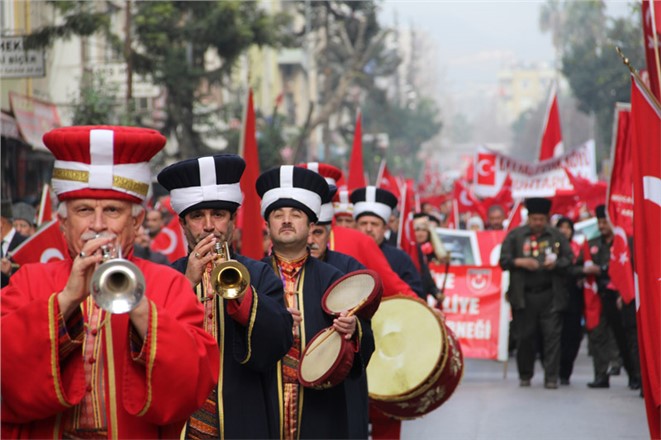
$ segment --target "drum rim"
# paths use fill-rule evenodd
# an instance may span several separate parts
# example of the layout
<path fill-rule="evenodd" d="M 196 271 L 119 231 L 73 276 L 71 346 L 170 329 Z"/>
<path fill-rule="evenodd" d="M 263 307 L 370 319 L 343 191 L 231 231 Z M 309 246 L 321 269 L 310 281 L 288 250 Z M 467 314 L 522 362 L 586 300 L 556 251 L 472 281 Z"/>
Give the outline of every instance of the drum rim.
<path fill-rule="evenodd" d="M 359 275 L 370 275 L 374 281 L 374 286 L 371 292 L 364 298 L 364 302 L 358 304 L 352 309 L 356 315 L 361 316 L 361 310 L 368 308 L 377 300 L 379 304 L 383 300 L 382 295 L 383 286 L 382 281 L 377 272 L 370 269 L 362 269 L 350 272 L 338 279 L 327 288 L 322 297 L 321 304 L 323 310 L 330 315 L 335 316 L 339 316 L 342 311 L 335 311 L 329 308 L 327 304 L 327 299 L 329 295 L 336 287 L 347 279 Z"/>
<path fill-rule="evenodd" d="M 330 376 L 334 373 L 343 358 L 350 355 L 351 359 L 350 363 L 352 367 L 355 357 L 355 353 L 353 341 L 345 339 L 338 333 L 340 337 L 340 349 L 336 358 L 333 363 L 323 375 L 317 380 L 313 382 L 308 381 L 302 378 L 301 369 L 306 352 L 316 339 L 322 336 L 333 327 L 331 326 L 323 329 L 314 336 L 306 345 L 301 354 L 301 358 L 297 370 L 297 377 L 300 384 L 305 387 L 318 390 L 325 389 L 335 386 L 342 382 L 346 377 L 346 376 L 336 383 L 329 381 Z M 347 370 L 350 371 L 351 367 Z"/>
<path fill-rule="evenodd" d="M 446 364 L 449 357 L 449 348 L 447 342 L 443 347 L 436 364 L 440 361 L 440 366 L 435 373 L 423 379 L 420 384 L 403 394 L 399 394 L 391 396 L 380 395 L 380 394 L 368 392 L 368 398 L 384 402 L 399 402 L 416 397 L 426 391 L 425 388 L 432 378 L 431 383 L 434 383 L 440 376 L 444 370 Z M 431 309 L 432 308 L 421 299 L 403 295 L 394 295 L 382 299 L 382 302 L 394 299 L 404 299 L 417 302 Z M 446 326 L 439 316 L 435 312 L 430 311 L 441 327 L 441 335 L 443 341 L 447 340 L 447 335 Z"/>
<path fill-rule="evenodd" d="M 441 369 L 438 370 L 444 372 L 434 381 L 429 383 L 425 391 L 428 392 L 435 383 L 440 379 L 443 374 L 448 375 L 447 379 L 444 383 L 446 386 L 445 391 L 443 396 L 432 404 L 428 406 L 425 411 L 416 415 L 409 416 L 398 414 L 390 408 L 385 408 L 381 405 L 398 405 L 403 402 L 389 402 L 382 400 L 372 399 L 370 400 L 377 410 L 390 417 L 400 420 L 413 420 L 424 416 L 437 409 L 451 397 L 463 379 L 465 373 L 463 352 L 461 350 L 459 341 L 450 330 L 452 343 L 453 346 L 452 351 L 457 355 L 460 369 L 455 373 L 450 370 L 445 371 Z M 406 400 L 413 400 L 420 396 L 416 396 Z"/>

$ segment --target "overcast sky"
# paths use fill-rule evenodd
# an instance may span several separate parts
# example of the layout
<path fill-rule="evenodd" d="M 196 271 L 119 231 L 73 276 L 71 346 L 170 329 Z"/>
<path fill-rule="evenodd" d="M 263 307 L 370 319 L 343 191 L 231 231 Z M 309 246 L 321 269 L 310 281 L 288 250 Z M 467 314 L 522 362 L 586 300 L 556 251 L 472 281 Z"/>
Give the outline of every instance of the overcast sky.
<path fill-rule="evenodd" d="M 393 25 L 396 16 L 400 26 L 421 29 L 433 39 L 437 47 L 437 67 L 445 82 L 445 91 L 451 94 L 460 94 L 468 88 L 473 88 L 477 85 L 496 84 L 498 69 L 510 61 L 554 63 L 554 51 L 549 34 L 542 34 L 539 29 L 539 10 L 544 1 L 507 1 L 485 0 L 481 1 L 399 0 L 385 0 L 382 6 L 381 20 L 388 25 Z M 607 1 L 607 14 L 620 15 L 628 11 L 626 1 Z"/>

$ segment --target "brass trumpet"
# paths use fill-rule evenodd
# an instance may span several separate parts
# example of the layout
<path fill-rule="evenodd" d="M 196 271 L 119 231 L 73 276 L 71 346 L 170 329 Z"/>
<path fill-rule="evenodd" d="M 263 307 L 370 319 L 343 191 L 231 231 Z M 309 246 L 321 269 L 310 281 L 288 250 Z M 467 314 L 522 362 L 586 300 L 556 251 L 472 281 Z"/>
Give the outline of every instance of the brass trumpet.
<path fill-rule="evenodd" d="M 243 297 L 247 289 L 250 285 L 250 275 L 246 267 L 237 261 L 231 259 L 229 248 L 229 244 L 226 240 L 222 242 L 216 242 L 214 250 L 216 254 L 214 261 L 214 267 L 211 274 L 211 283 L 214 291 L 224 299 L 239 299 Z"/>
<path fill-rule="evenodd" d="M 133 263 L 123 258 L 120 249 L 117 256 L 113 256 L 113 249 L 107 245 L 101 248 L 103 256 L 102 262 L 96 269 L 90 282 L 90 292 L 96 304 L 101 308 L 113 314 L 121 314 L 129 312 L 135 308 L 143 297 L 145 289 L 145 279 L 140 269 Z"/>

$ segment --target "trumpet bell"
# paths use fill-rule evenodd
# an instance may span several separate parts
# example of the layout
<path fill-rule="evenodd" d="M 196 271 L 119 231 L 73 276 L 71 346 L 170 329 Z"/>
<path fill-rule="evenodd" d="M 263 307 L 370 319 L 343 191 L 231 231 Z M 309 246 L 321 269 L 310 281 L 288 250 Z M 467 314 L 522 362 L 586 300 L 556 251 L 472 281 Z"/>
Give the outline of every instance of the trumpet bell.
<path fill-rule="evenodd" d="M 124 259 L 113 259 L 100 264 L 94 273 L 90 285 L 90 291 L 94 300 L 99 307 L 113 314 L 121 314 L 129 312 L 135 308 L 143 297 L 145 288 L 145 280 L 143 275 L 139 268 L 133 263 Z"/>
<path fill-rule="evenodd" d="M 250 284 L 250 275 L 246 267 L 242 264 L 235 260 L 228 260 L 217 265 L 212 271 L 211 278 L 215 292 L 225 299 L 241 299 L 245 294 L 246 290 Z"/>

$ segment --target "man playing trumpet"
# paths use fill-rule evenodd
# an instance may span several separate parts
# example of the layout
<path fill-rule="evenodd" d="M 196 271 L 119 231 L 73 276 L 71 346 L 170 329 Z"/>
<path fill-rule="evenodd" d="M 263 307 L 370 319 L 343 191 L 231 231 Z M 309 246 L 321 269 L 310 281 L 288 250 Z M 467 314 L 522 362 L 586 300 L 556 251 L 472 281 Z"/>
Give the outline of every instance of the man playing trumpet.
<path fill-rule="evenodd" d="M 133 257 L 132 243 L 144 217 L 142 205 L 151 179 L 148 162 L 165 145 L 165 138 L 156 131 L 138 128 L 98 126 L 60 128 L 45 134 L 44 143 L 56 158 L 53 175 L 53 187 L 61 203 L 58 208 L 59 220 L 69 248 L 69 259 L 45 264 L 27 264 L 17 271 L 1 294 L 2 358 L 1 362 L 2 434 L 4 438 L 155 438 L 176 436 L 187 417 L 202 404 L 218 378 L 218 354 L 215 340 L 202 330 L 202 307 L 187 292 L 190 286 L 184 276 L 169 268 Z M 136 290 L 123 292 L 127 299 L 138 298 L 129 313 L 116 314 L 98 307 L 90 294 L 90 283 L 103 257 L 101 247 L 121 247 L 125 259 L 131 261 L 146 282 Z"/>
<path fill-rule="evenodd" d="M 278 419 L 276 395 L 269 391 L 275 387 L 277 361 L 289 350 L 292 343 L 292 319 L 284 305 L 282 284 L 267 264 L 234 253 L 229 256 L 222 252 L 232 240 L 237 209 L 243 199 L 239 183 L 245 167 L 245 161 L 238 155 L 216 155 L 181 161 L 166 168 L 158 174 L 158 182 L 170 191 L 172 208 L 178 213 L 188 243 L 190 254 L 174 263 L 173 267 L 186 275 L 194 292 L 189 289 L 191 299 L 196 294 L 205 308 L 204 329 L 214 336 L 220 348 L 221 370 L 218 386 L 208 397 L 206 402 L 187 422 L 185 438 L 278 438 Z M 227 278 L 220 274 L 222 270 L 231 273 Z M 234 261 L 227 263 L 230 256 Z"/>

